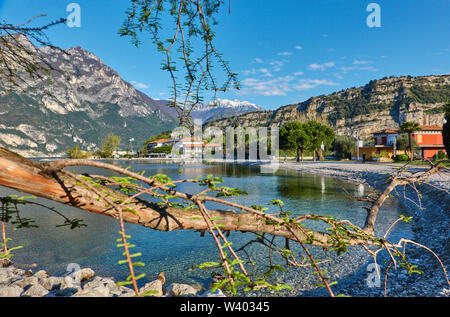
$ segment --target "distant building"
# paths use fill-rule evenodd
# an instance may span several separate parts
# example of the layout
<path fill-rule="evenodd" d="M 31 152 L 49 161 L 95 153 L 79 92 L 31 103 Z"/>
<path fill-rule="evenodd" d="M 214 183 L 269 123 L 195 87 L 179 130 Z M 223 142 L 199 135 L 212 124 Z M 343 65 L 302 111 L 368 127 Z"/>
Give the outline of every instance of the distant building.
<path fill-rule="evenodd" d="M 135 155 L 138 153 L 134 151 L 124 150 L 118 150 L 113 152 L 113 158 L 117 159 L 121 157 L 121 156 L 130 155 Z"/>
<path fill-rule="evenodd" d="M 166 146 L 172 146 L 179 155 L 178 157 L 185 158 L 203 158 L 203 149 L 206 147 L 220 147 L 221 144 L 206 143 L 205 141 L 201 140 L 195 140 L 192 136 L 187 138 L 171 139 L 160 139 L 147 143 L 148 156 L 153 157 L 165 157 L 169 154 L 161 153 L 152 153 L 154 149 L 159 147 Z"/>
<path fill-rule="evenodd" d="M 153 150 L 155 148 L 163 146 L 171 145 L 175 142 L 173 140 L 167 139 L 159 139 L 148 143 L 147 145 L 147 149 L 150 154 Z"/>
<path fill-rule="evenodd" d="M 360 157 L 365 156 L 366 159 L 378 160 L 380 161 L 387 160 L 391 160 L 393 156 L 400 154 L 404 154 L 404 151 L 400 151 L 396 149 L 396 140 L 399 135 L 399 129 L 383 129 L 385 130 L 378 131 L 373 134 L 374 145 L 359 148 L 359 153 Z"/>
<path fill-rule="evenodd" d="M 207 143 L 202 140 L 196 140 L 192 138 L 184 138 L 174 141 L 174 148 L 179 151 L 180 156 L 184 158 L 203 158 L 203 149 L 206 147 L 214 147 L 212 148 L 223 146 L 220 144 L 211 143 Z"/>
<path fill-rule="evenodd" d="M 383 159 L 390 160 L 394 155 L 405 154 L 407 152 L 396 149 L 396 141 L 399 134 L 399 129 L 385 129 L 374 133 L 373 132 L 374 146 L 360 147 L 360 156 L 365 155 L 366 159 L 370 159 L 383 160 Z M 442 127 L 436 126 L 421 126 L 422 131 L 417 131 L 412 134 L 419 148 L 417 156 L 423 159 L 428 158 L 434 158 L 437 152 L 441 151 L 445 153 L 445 149 L 443 144 Z"/>
<path fill-rule="evenodd" d="M 413 136 L 420 150 L 420 154 L 423 159 L 428 158 L 432 158 L 436 157 L 437 152 L 441 151 L 447 153 L 443 144 L 443 136 L 442 134 L 443 128 L 439 126 L 421 126 L 421 131 L 414 132 Z"/>
<path fill-rule="evenodd" d="M 374 140 L 374 144 L 377 145 L 392 147 L 395 145 L 397 137 L 399 136 L 399 130 L 397 129 L 386 129 L 373 133 Z"/>

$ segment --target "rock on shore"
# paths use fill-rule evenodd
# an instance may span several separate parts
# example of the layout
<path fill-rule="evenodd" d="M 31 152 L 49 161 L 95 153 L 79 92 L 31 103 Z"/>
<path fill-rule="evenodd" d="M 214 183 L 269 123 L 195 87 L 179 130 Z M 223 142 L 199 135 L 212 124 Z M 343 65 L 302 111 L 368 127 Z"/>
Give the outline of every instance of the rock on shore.
<path fill-rule="evenodd" d="M 0 267 L 0 297 L 130 297 L 135 296 L 134 291 L 130 288 L 123 286 L 117 286 L 116 282 L 111 278 L 96 276 L 94 271 L 89 268 L 82 269 L 76 273 L 76 278 L 73 276 L 52 276 L 47 272 L 42 270 L 34 273 L 30 270 L 27 271 L 16 267 L 9 262 L 4 262 Z M 164 279 L 159 278 L 151 282 L 140 288 L 140 294 L 148 293 L 145 296 L 164 297 L 193 297 L 197 296 L 208 297 L 223 297 L 225 296 L 219 289 L 216 293 L 207 292 L 200 294 L 198 290 L 189 285 L 173 283 L 164 289 Z"/>

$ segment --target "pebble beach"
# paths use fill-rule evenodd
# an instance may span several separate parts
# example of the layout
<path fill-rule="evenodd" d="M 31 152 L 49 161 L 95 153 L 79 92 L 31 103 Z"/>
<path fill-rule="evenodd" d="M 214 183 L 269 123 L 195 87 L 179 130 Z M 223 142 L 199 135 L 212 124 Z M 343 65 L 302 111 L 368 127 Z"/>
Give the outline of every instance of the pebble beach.
<path fill-rule="evenodd" d="M 415 242 L 422 244 L 434 252 L 440 258 L 441 264 L 431 252 L 414 245 L 409 245 L 407 251 L 408 259 L 422 270 L 424 274 L 409 274 L 401 267 L 389 270 L 386 286 L 386 295 L 396 297 L 429 297 L 450 296 L 450 287 L 448 283 L 448 273 L 444 272 L 442 264 L 447 272 L 450 261 L 450 193 L 450 173 L 433 174 L 426 182 L 416 186 L 422 196 L 419 203 L 417 192 L 411 188 L 398 188 L 395 197 L 405 205 L 413 218 L 411 224 Z M 351 182 L 368 185 L 378 190 L 384 189 L 387 177 L 403 166 L 402 164 L 387 163 L 335 162 L 326 161 L 320 162 L 309 162 L 280 162 L 279 169 L 288 169 L 339 178 Z M 382 287 L 367 287 L 365 277 L 368 272 L 360 271 L 361 278 L 356 278 L 354 281 L 338 287 L 338 291 L 343 294 L 353 296 L 384 296 L 384 271 L 382 271 Z M 421 166 L 409 165 L 405 175 L 410 175 L 427 170 L 428 166 Z"/>

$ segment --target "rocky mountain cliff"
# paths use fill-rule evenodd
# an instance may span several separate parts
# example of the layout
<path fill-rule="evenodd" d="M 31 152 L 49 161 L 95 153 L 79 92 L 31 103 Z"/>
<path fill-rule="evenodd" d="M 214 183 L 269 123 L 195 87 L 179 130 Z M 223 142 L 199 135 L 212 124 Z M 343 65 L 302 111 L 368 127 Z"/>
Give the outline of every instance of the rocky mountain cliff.
<path fill-rule="evenodd" d="M 20 86 L 10 85 L 0 90 L 0 145 L 26 156 L 63 156 L 67 149 L 77 144 L 83 149 L 94 150 L 100 145 L 107 134 L 113 132 L 122 138 L 122 149 L 128 148 L 130 138 L 135 139 L 132 144 L 135 150 L 141 147 L 144 141 L 151 136 L 176 127 L 178 122 L 174 109 L 167 106 L 168 100 L 154 100 L 122 79 L 120 75 L 92 53 L 80 47 L 69 48 L 63 51 L 52 47 L 35 47 L 25 36 L 18 36 L 19 41 L 28 49 L 34 52 L 55 69 L 51 71 L 51 75 L 43 78 L 31 78 L 24 76 L 26 82 L 19 82 Z M 216 118 L 257 109 L 253 104 L 236 102 L 232 105 L 224 101 L 215 107 L 205 104 L 194 111 L 193 115 L 206 121 L 212 117 Z M 52 84 L 48 85 L 50 77 Z"/>
<path fill-rule="evenodd" d="M 368 138 L 375 131 L 387 128 L 398 128 L 405 121 L 414 121 L 424 125 L 442 125 L 444 116 L 444 104 L 450 102 L 450 75 L 441 76 L 405 77 L 393 77 L 374 80 L 362 87 L 356 88 L 351 88 L 330 94 L 311 98 L 298 104 L 285 106 L 273 111 L 254 112 L 214 121 L 207 124 L 225 128 L 229 126 L 251 126 L 255 127 L 264 126 L 280 126 L 291 121 L 305 122 L 309 120 L 315 120 L 330 125 L 337 134 L 353 134 L 358 132 L 362 138 Z"/>
<path fill-rule="evenodd" d="M 19 40 L 59 71 L 51 71 L 51 85 L 48 84 L 48 80 L 39 78 L 29 79 L 19 87 L 14 86 L 6 87 L 8 92 L 0 91 L 0 145 L 26 156 L 61 156 L 69 147 L 79 144 L 81 148 L 91 150 L 99 146 L 107 133 L 112 132 L 122 137 L 123 143 L 127 145 L 129 138 L 135 138 L 135 147 L 151 135 L 176 126 L 176 121 L 169 115 L 163 111 L 160 104 L 135 88 L 129 83 L 123 80 L 118 73 L 106 65 L 96 56 L 80 47 L 70 48 L 64 51 L 49 47 L 36 48 L 25 36 Z"/>

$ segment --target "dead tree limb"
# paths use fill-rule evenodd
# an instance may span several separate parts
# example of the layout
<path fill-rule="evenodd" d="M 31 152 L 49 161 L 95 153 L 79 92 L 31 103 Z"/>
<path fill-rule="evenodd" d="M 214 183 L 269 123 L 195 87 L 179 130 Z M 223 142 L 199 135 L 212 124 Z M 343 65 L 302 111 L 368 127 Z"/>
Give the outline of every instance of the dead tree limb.
<path fill-rule="evenodd" d="M 155 180 L 110 164 L 87 160 L 62 160 L 47 164 L 35 162 L 22 157 L 6 149 L 0 148 L 0 185 L 89 211 L 118 219 L 119 215 L 116 210 L 102 199 L 98 199 L 98 195 L 85 185 L 81 184 L 61 171 L 63 167 L 74 166 L 95 166 L 117 172 L 136 179 L 152 186 L 165 187 Z M 294 225 L 288 226 L 279 218 L 255 209 L 210 196 L 190 195 L 165 188 L 169 192 L 178 198 L 204 203 L 208 201 L 217 202 L 241 211 L 208 210 L 209 216 L 213 218 L 220 218 L 220 224 L 223 231 L 257 232 L 270 234 L 286 238 L 297 242 L 306 243 L 326 248 L 335 246 L 338 242 L 335 235 L 306 229 Z M 137 224 L 160 231 L 187 230 L 205 230 L 209 229 L 202 216 L 202 212 L 197 208 L 186 210 L 182 208 L 166 206 L 162 207 L 155 203 L 139 199 L 128 200 L 129 196 L 102 185 L 98 190 L 108 195 L 114 201 L 121 201 L 130 200 L 126 207 L 136 212 L 134 213 L 127 212 L 123 214 L 123 221 L 130 223 Z M 430 170 L 410 178 L 399 176 L 393 178 L 388 186 L 368 209 L 368 214 L 364 231 L 358 230 L 356 226 L 351 238 L 346 241 L 347 245 L 366 245 L 373 238 L 373 227 L 380 207 L 393 189 L 399 185 L 420 181 L 440 170 L 441 166 L 433 166 Z M 303 218 L 313 217 L 318 218 L 313 215 L 304 215 Z"/>
<path fill-rule="evenodd" d="M 368 212 L 365 224 L 363 230 L 370 234 L 374 233 L 375 220 L 376 221 L 380 208 L 391 193 L 397 186 L 406 185 L 411 185 L 422 181 L 426 179 L 430 176 L 440 171 L 446 167 L 440 164 L 431 164 L 431 168 L 424 172 L 419 172 L 409 177 L 403 176 L 400 174 L 397 176 L 392 176 L 387 180 L 391 182 L 389 184 L 378 197 L 378 198 L 374 200 L 370 206 L 366 208 Z"/>
<path fill-rule="evenodd" d="M 57 171 L 59 164 L 49 168 L 49 164 L 41 164 L 24 158 L 8 150 L 0 148 L 0 185 L 72 206 L 91 212 L 111 217 L 118 219 L 118 214 L 113 208 L 102 200 L 97 199 L 97 195 L 84 185 L 77 182 L 63 173 Z M 133 199 L 127 204 L 127 208 L 134 210 L 135 214 L 127 212 L 123 214 L 123 220 L 128 223 L 137 224 L 160 231 L 187 230 L 209 230 L 197 207 L 186 211 L 182 208 L 170 207 L 162 207 L 154 203 L 138 199 Z M 276 235 L 296 241 L 309 241 L 310 237 L 300 230 L 296 229 L 290 229 L 272 224 L 267 224 L 267 220 L 260 211 L 245 207 L 247 212 L 241 212 L 218 210 L 209 210 L 209 215 L 214 218 L 221 218 L 222 231 L 258 232 Z M 328 248 L 333 245 L 332 237 L 325 233 L 311 231 L 309 234 L 314 235 L 314 239 L 310 244 Z M 127 200 L 129 196 L 101 185 L 98 190 L 108 194 L 112 200 Z M 76 165 L 102 166 L 103 163 L 111 170 L 119 170 L 116 166 L 99 162 L 90 161 L 80 162 Z M 196 198 L 203 201 L 218 201 L 215 197 L 201 196 Z M 368 243 L 363 239 L 354 239 L 349 243 L 353 245 Z M 228 206 L 239 208 L 243 206 L 229 202 Z M 142 176 L 128 171 L 129 175 L 142 178 Z M 153 180 L 147 179 L 147 183 L 156 184 Z M 77 162 L 71 161 L 72 167 Z M 279 218 L 272 217 L 272 221 Z M 188 194 L 178 193 L 182 196 Z M 247 211 L 254 211 L 254 214 Z"/>

